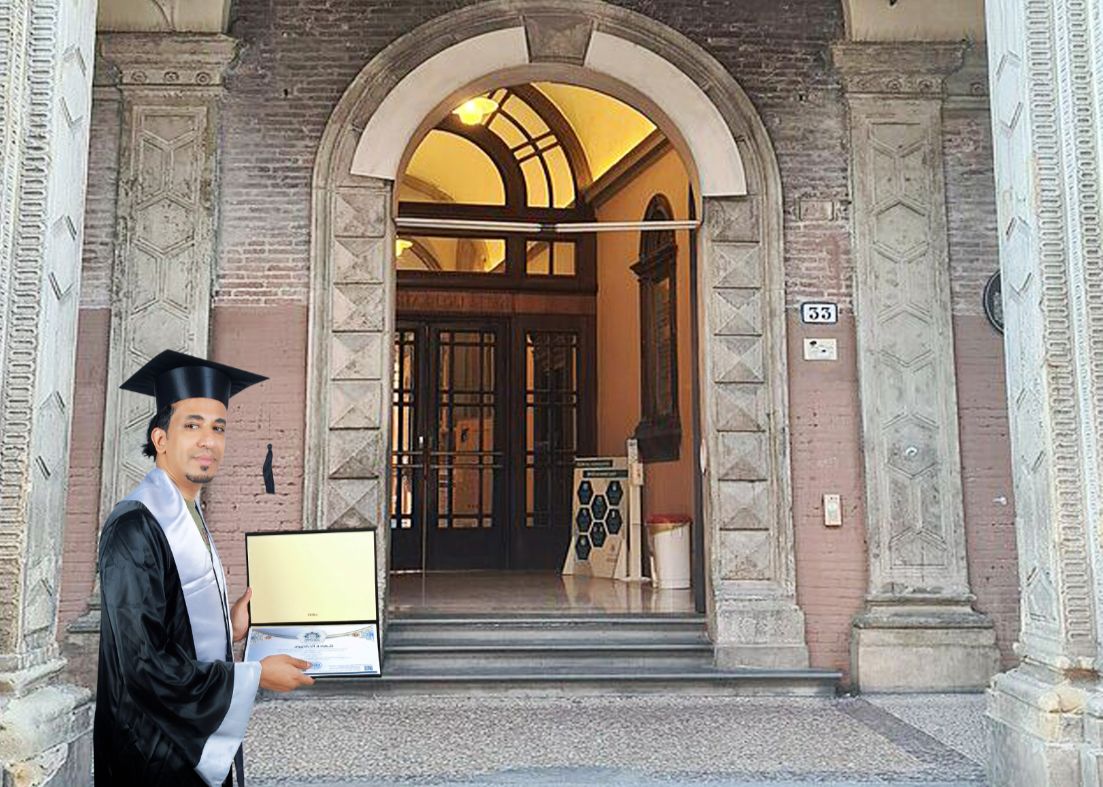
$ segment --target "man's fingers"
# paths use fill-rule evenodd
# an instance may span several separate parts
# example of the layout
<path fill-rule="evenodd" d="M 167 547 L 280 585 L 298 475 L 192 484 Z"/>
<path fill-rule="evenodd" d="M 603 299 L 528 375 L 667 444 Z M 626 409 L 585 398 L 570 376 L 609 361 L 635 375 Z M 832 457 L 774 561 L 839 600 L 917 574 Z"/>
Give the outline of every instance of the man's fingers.
<path fill-rule="evenodd" d="M 298 659 L 292 658 L 292 664 L 296 667 L 301 670 L 306 670 L 311 666 L 311 662 Z"/>
<path fill-rule="evenodd" d="M 303 674 L 300 681 L 301 685 L 313 685 L 315 681 L 313 677 Z"/>

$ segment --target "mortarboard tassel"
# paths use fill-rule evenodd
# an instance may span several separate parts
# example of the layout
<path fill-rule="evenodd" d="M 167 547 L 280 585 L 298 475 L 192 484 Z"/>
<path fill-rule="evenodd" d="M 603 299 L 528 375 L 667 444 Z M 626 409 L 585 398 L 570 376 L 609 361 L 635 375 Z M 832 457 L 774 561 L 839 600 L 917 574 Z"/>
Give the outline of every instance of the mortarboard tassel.
<path fill-rule="evenodd" d="M 272 466 L 273 461 L 272 444 L 267 444 L 267 454 L 264 462 L 262 471 L 263 475 L 266 493 L 271 494 L 275 494 L 275 487 Z"/>

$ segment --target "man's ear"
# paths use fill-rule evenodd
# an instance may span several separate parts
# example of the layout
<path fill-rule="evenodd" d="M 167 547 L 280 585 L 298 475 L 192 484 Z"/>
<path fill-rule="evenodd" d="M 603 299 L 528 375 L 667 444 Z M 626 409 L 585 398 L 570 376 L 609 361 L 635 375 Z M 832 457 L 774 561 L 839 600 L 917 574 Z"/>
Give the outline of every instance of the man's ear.
<path fill-rule="evenodd" d="M 151 441 L 158 454 L 164 452 L 165 446 L 167 442 L 167 431 L 159 427 L 155 427 L 151 432 Z"/>

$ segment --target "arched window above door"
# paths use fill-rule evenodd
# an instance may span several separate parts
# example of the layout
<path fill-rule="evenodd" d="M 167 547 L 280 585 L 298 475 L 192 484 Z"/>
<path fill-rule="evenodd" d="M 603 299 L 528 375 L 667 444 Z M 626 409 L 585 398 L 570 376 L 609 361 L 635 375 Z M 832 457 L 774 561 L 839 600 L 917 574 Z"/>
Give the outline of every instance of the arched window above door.
<path fill-rule="evenodd" d="M 556 235 L 547 225 L 594 222 L 594 213 L 583 195 L 591 180 L 586 153 L 574 128 L 554 101 L 534 83 L 494 89 L 465 101 L 442 119 L 419 141 L 398 184 L 398 219 L 417 221 L 416 230 L 401 230 L 396 242 L 396 266 L 401 286 L 519 289 L 530 288 L 591 292 L 597 285 L 594 269 L 595 241 L 591 234 Z M 522 230 L 502 227 L 519 223 L 527 226 Z"/>

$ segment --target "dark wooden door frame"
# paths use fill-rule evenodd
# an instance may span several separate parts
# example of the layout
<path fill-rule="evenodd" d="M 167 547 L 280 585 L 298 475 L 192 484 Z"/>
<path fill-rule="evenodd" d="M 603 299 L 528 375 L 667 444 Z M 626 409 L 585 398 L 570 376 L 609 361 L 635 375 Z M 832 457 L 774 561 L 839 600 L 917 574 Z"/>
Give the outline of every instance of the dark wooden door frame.
<path fill-rule="evenodd" d="M 513 524 L 511 538 L 524 526 L 527 515 L 525 475 L 526 455 L 526 391 L 525 334 L 530 331 L 550 331 L 573 332 L 578 333 L 578 386 L 579 404 L 577 415 L 576 456 L 593 455 L 596 451 L 597 380 L 596 361 L 596 318 L 592 315 L 524 315 L 515 315 L 512 321 L 513 359 L 516 363 L 510 379 L 511 394 L 514 398 L 510 410 L 513 420 L 519 427 L 513 431 L 511 450 L 512 462 L 519 463 L 519 476 L 510 487 L 513 494 L 510 507 Z M 549 533 L 546 537 L 522 532 L 510 546 L 511 557 L 537 563 L 543 568 L 561 568 L 571 534 L 570 517 L 561 533 Z M 532 553 L 536 548 L 548 551 L 540 560 L 533 560 Z M 562 540 L 562 549 L 558 549 L 558 540 Z"/>
<path fill-rule="evenodd" d="M 694 518 L 691 530 L 691 586 L 693 591 L 695 610 L 699 613 L 706 612 L 705 561 L 704 540 L 704 500 L 703 475 L 701 463 L 702 427 L 701 398 L 701 386 L 699 363 L 701 348 L 698 321 L 699 306 L 697 295 L 698 269 L 698 230 L 689 230 L 689 281 L 691 339 L 692 375 L 692 443 L 694 483 Z M 696 219 L 696 208 L 694 192 L 690 187 L 688 194 L 688 218 Z"/>
<path fill-rule="evenodd" d="M 447 331 L 493 331 L 495 335 L 495 446 L 506 447 L 510 444 L 508 358 L 510 340 L 507 321 L 498 318 L 403 314 L 396 319 L 396 330 L 413 330 L 418 334 L 414 402 L 416 431 L 415 444 L 423 440 L 416 449 L 420 469 L 413 513 L 417 520 L 409 540 L 415 542 L 421 553 L 416 570 L 446 570 L 452 568 L 493 568 L 508 556 L 509 502 L 509 468 L 504 464 L 492 487 L 492 516 L 495 523 L 485 537 L 477 539 L 488 554 L 485 566 L 478 566 L 478 560 L 464 562 L 451 543 L 460 539 L 431 526 L 437 519 L 439 500 L 439 464 L 443 455 L 437 443 L 439 436 L 439 333 Z M 394 490 L 390 489 L 389 508 L 394 508 Z M 474 534 L 465 531 L 465 543 Z"/>

